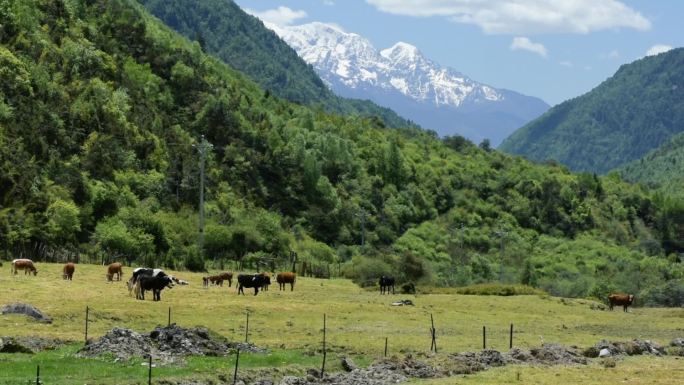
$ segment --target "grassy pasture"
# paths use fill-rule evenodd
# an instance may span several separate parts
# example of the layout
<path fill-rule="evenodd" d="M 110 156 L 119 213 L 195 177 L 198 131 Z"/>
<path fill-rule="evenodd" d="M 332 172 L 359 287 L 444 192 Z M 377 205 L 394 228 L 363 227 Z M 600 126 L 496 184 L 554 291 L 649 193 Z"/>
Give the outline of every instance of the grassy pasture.
<path fill-rule="evenodd" d="M 192 284 L 163 291 L 162 302 L 138 301 L 128 295 L 125 282 L 132 272 L 132 268 L 124 268 L 124 280 L 108 284 L 105 279 L 105 266 L 78 265 L 72 282 L 61 280 L 61 265 L 38 263 L 39 276 L 10 275 L 8 263 L 4 265 L 0 274 L 0 305 L 18 301 L 32 304 L 53 318 L 53 325 L 41 324 L 18 315 L 0 315 L 0 335 L 55 337 L 79 342 L 83 340 L 85 306 L 91 307 L 89 335 L 96 338 L 117 325 L 144 333 L 167 321 L 168 308 L 172 307 L 172 321 L 183 326 L 204 326 L 232 340 L 244 340 L 246 311 L 250 312 L 250 342 L 273 349 L 279 363 L 266 361 L 254 366 L 289 366 L 292 362 L 303 365 L 320 348 L 323 312 L 328 316 L 328 346 L 332 351 L 373 358 L 382 355 L 385 337 L 389 338 L 389 353 L 425 352 L 430 348 L 429 331 L 430 313 L 434 315 L 440 352 L 474 351 L 482 348 L 482 325 L 488 326 L 487 347 L 508 350 L 508 329 L 511 322 L 515 325 L 514 345 L 522 347 L 538 346 L 541 340 L 579 346 L 589 346 L 601 339 L 622 340 L 646 338 L 665 343 L 676 337 L 684 337 L 684 309 L 635 308 L 628 313 L 592 310 L 587 300 L 570 300 L 538 295 L 506 297 L 445 294 L 381 296 L 378 291 L 364 291 L 346 279 L 325 280 L 298 278 L 294 291 L 278 291 L 277 283 L 255 297 L 249 289 L 246 296 L 237 296 L 235 286 L 201 288 L 201 273 L 171 272 Z M 412 299 L 417 306 L 395 307 L 389 305 L 394 299 Z M 0 356 L 0 373 L 6 359 Z M 288 356 L 283 350 L 297 351 Z"/>

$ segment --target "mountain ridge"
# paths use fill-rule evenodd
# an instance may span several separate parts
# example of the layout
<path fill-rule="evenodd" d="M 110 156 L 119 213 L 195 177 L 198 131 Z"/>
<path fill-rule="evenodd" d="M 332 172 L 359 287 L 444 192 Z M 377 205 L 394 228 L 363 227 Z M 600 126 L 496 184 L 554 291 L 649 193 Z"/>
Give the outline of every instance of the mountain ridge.
<path fill-rule="evenodd" d="M 513 91 L 498 89 L 473 80 L 456 70 L 441 65 L 425 57 L 417 47 L 405 42 L 397 42 L 391 47 L 380 50 L 376 49 L 369 40 L 358 34 L 347 32 L 336 26 L 318 22 L 296 26 L 279 26 L 272 23 L 264 23 L 297 51 L 304 60 L 313 66 L 326 84 L 338 94 L 348 97 L 366 97 L 380 104 L 395 110 L 424 126 L 444 135 L 461 134 L 476 142 L 489 138 L 495 146 L 515 129 L 548 109 L 548 105 L 539 99 L 522 95 Z M 482 119 L 485 123 L 480 125 L 477 119 Z"/>
<path fill-rule="evenodd" d="M 510 153 L 522 155 L 534 161 L 556 160 L 576 171 L 604 173 L 643 156 L 649 151 L 658 147 L 675 134 L 684 130 L 684 49 L 678 48 L 661 54 L 643 58 L 621 66 L 615 74 L 587 93 L 559 104 L 537 119 L 519 129 L 502 143 L 500 149 Z"/>

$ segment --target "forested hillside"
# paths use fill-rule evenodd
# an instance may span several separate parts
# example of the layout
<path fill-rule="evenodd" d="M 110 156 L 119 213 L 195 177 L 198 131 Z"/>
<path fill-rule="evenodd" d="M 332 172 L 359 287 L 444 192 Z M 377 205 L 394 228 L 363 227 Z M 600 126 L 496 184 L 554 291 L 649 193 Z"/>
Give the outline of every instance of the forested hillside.
<path fill-rule="evenodd" d="M 626 180 L 635 183 L 643 183 L 652 189 L 656 189 L 670 196 L 684 196 L 684 134 L 679 134 L 674 136 L 659 147 L 640 159 L 632 162 L 618 169 L 621 176 Z"/>
<path fill-rule="evenodd" d="M 614 177 L 570 173 L 565 167 L 536 165 L 454 137 L 442 141 L 416 128 L 389 129 L 378 119 L 334 115 L 277 98 L 152 17 L 134 0 L 0 0 L 0 245 L 6 259 L 24 256 L 39 260 L 122 261 L 149 266 L 168 266 L 197 270 L 234 259 L 253 269 L 257 261 L 287 269 L 290 251 L 298 252 L 300 261 L 342 264 L 341 272 L 361 283 L 373 281 L 383 272 L 426 285 L 461 285 L 489 281 L 522 282 L 565 296 L 601 295 L 614 288 L 656 299 L 671 286 L 682 288 L 682 206 L 670 205 Z M 204 256 L 198 248 L 199 149 L 203 147 L 202 134 L 210 144 L 206 158 L 206 220 Z"/>
<path fill-rule="evenodd" d="M 646 57 L 621 67 L 616 74 L 585 95 L 567 101 L 554 107 L 544 115 L 515 132 L 499 148 L 504 151 L 523 155 L 531 160 L 544 161 L 552 159 L 558 161 L 574 170 L 603 173 L 637 159 L 659 146 L 672 136 L 684 130 L 684 49 L 680 48 L 655 56 Z"/>
<path fill-rule="evenodd" d="M 336 96 L 321 80 L 310 65 L 306 64 L 296 53 L 272 31 L 264 27 L 263 23 L 257 18 L 247 14 L 232 0 L 137 0 L 152 13 L 178 32 L 191 40 L 198 41 L 204 51 L 217 57 L 249 77 L 263 88 L 282 98 L 311 106 L 320 106 L 329 112 L 344 114 L 358 114 L 364 116 L 379 116 L 389 127 L 401 127 L 413 124 L 398 116 L 394 111 L 377 105 L 370 100 L 348 99 Z"/>

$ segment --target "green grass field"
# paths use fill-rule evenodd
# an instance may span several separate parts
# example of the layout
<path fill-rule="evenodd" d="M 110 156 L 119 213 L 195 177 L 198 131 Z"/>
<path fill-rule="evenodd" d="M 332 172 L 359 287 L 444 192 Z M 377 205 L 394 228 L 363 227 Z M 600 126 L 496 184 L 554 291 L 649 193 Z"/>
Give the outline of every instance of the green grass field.
<path fill-rule="evenodd" d="M 521 347 L 538 346 L 541 341 L 583 346 L 592 345 L 601 339 L 626 340 L 637 338 L 651 339 L 664 343 L 684 335 L 684 309 L 635 308 L 628 313 L 591 310 L 590 301 L 563 299 L 545 296 L 494 297 L 447 294 L 382 296 L 376 291 L 366 291 L 343 279 L 324 280 L 299 278 L 294 291 L 278 291 L 277 284 L 257 296 L 238 296 L 234 286 L 202 288 L 200 273 L 171 272 L 192 283 L 188 286 L 178 287 L 162 292 L 162 302 L 138 301 L 129 296 L 124 281 L 111 283 L 105 282 L 105 266 L 78 265 L 72 282 L 61 280 L 61 265 L 40 263 L 38 276 L 10 275 L 8 263 L 4 265 L 0 277 L 0 306 L 13 302 L 28 302 L 55 319 L 52 324 L 41 324 L 18 315 L 0 315 L 0 335 L 54 337 L 79 342 L 83 340 L 85 308 L 90 307 L 89 335 L 96 338 L 116 326 L 146 332 L 167 322 L 168 308 L 172 308 L 172 321 L 182 326 L 204 326 L 232 340 L 245 340 L 245 312 L 250 311 L 250 342 L 272 349 L 272 354 L 266 357 L 246 356 L 244 364 L 255 368 L 278 367 L 297 369 L 320 361 L 317 351 L 321 347 L 323 313 L 327 314 L 327 345 L 333 352 L 361 357 L 366 362 L 382 355 L 385 337 L 389 338 L 389 354 L 427 351 L 430 346 L 429 324 L 430 314 L 434 316 L 439 348 L 443 352 L 473 351 L 482 348 L 482 325 L 488 326 L 488 347 L 504 351 L 508 349 L 508 331 L 510 322 L 515 325 L 514 345 Z M 88 360 L 89 365 L 79 365 L 80 360 L 72 357 L 75 344 L 65 348 L 32 356 L 18 355 L 0 355 L 0 383 L 11 383 L 11 373 L 27 370 L 34 374 L 35 364 L 44 361 L 48 373 L 50 362 L 60 368 L 58 376 L 66 381 L 53 383 L 91 383 L 80 380 L 97 378 L 97 384 L 136 383 L 120 373 L 131 373 L 136 379 L 143 370 L 139 363 L 110 365 L 101 360 Z M 159 369 L 163 376 L 180 376 L 228 369 L 233 358 L 210 359 L 190 359 L 187 367 Z M 469 381 L 515 370 L 509 367 L 469 377 Z M 390 307 L 392 300 L 410 298 L 417 306 Z M 119 380 L 110 380 L 108 368 L 120 375 Z M 124 278 L 128 279 L 133 269 L 124 268 Z M 536 369 L 521 369 L 532 378 Z M 657 365 L 665 365 L 671 361 L 662 360 Z M 644 364 L 646 357 L 635 361 Z"/>

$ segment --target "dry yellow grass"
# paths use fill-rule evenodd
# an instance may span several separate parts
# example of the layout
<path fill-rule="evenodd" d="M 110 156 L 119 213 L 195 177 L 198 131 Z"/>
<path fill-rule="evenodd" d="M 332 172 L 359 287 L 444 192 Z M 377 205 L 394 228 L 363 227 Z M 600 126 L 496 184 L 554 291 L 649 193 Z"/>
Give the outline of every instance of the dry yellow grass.
<path fill-rule="evenodd" d="M 665 385 L 684 384 L 684 358 L 678 357 L 631 357 L 618 361 L 615 368 L 606 368 L 598 361 L 592 363 L 587 366 L 559 366 L 551 367 L 515 365 L 492 369 L 472 375 L 430 380 L 417 380 L 410 382 L 413 384 L 426 385 L 447 385 L 456 384 L 473 385 L 482 384 L 493 385 L 514 384 L 537 385 L 572 385 L 576 384 L 589 385 L 621 384 L 634 385 Z"/>
<path fill-rule="evenodd" d="M 298 278 L 294 292 L 278 290 L 277 284 L 255 297 L 249 289 L 246 296 L 237 296 L 234 286 L 202 288 L 200 273 L 170 272 L 190 281 L 191 285 L 163 291 L 162 302 L 138 301 L 128 295 L 125 282 L 132 272 L 131 268 L 124 268 L 124 281 L 111 283 L 105 281 L 105 266 L 77 265 L 73 282 L 61 280 L 61 265 L 38 263 L 39 276 L 9 275 L 9 264 L 5 264 L 0 275 L 0 306 L 13 302 L 28 302 L 53 317 L 54 323 L 49 325 L 37 323 L 19 315 L 0 316 L 0 334 L 54 337 L 71 340 L 82 340 L 85 306 L 91 307 L 90 336 L 100 336 L 117 325 L 140 331 L 147 331 L 160 324 L 166 324 L 168 307 L 172 307 L 172 321 L 184 326 L 205 326 L 231 339 L 244 340 L 245 312 L 250 311 L 250 341 L 266 347 L 317 349 L 320 345 L 323 312 L 328 315 L 328 343 L 333 349 L 376 356 L 382 353 L 385 337 L 389 337 L 390 354 L 400 351 L 424 351 L 429 349 L 429 315 L 434 314 L 439 347 L 443 351 L 454 352 L 480 349 L 482 344 L 482 325 L 488 328 L 488 347 L 503 350 L 508 350 L 508 329 L 511 322 L 515 324 L 515 345 L 523 347 L 538 346 L 541 339 L 570 345 L 589 346 L 601 339 L 622 340 L 646 338 L 665 343 L 676 337 L 684 337 L 684 309 L 662 309 L 642 308 L 632 309 L 629 313 L 591 310 L 588 301 L 535 296 L 499 297 L 468 296 L 451 294 L 382 296 L 376 291 L 364 291 L 346 279 L 326 280 Z M 389 303 L 400 298 L 411 298 L 417 306 L 393 307 Z"/>

